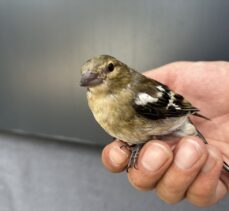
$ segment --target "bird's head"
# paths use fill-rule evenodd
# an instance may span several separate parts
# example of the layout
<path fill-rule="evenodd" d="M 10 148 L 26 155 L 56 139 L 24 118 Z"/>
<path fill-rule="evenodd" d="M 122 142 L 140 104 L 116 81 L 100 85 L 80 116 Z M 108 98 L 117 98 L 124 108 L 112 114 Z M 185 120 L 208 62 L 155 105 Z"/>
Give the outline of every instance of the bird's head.
<path fill-rule="evenodd" d="M 126 65 L 115 58 L 111 56 L 107 55 L 100 55 L 100 56 L 89 59 L 81 68 L 81 75 L 82 73 L 81 82 L 81 86 L 83 86 L 93 90 L 108 91 L 111 89 L 121 88 L 122 87 L 129 83 L 130 77 L 130 68 Z"/>

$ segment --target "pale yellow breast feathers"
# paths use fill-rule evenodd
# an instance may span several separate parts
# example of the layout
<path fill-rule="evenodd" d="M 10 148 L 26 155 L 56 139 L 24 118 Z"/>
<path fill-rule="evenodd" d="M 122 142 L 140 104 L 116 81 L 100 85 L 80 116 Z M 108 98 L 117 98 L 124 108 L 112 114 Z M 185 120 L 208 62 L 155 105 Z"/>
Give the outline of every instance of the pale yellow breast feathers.
<path fill-rule="evenodd" d="M 122 132 L 123 128 L 128 127 L 130 128 L 135 114 L 134 110 L 131 109 L 130 104 L 131 99 L 133 99 L 132 93 L 125 90 L 122 90 L 118 95 L 114 94 L 96 94 L 89 92 L 87 93 L 88 101 L 89 106 L 97 122 L 104 128 L 106 132 L 115 137 L 119 137 L 121 132 Z"/>

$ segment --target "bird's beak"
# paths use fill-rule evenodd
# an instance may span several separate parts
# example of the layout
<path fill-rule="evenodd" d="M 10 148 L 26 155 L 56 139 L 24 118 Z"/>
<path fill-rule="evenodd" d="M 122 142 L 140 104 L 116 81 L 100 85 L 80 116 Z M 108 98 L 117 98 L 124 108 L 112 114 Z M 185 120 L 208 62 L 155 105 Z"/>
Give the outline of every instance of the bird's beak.
<path fill-rule="evenodd" d="M 85 87 L 94 86 L 101 84 L 103 81 L 103 79 L 101 78 L 99 78 L 99 74 L 97 73 L 95 73 L 91 71 L 87 71 L 83 73 L 81 78 L 80 85 Z"/>

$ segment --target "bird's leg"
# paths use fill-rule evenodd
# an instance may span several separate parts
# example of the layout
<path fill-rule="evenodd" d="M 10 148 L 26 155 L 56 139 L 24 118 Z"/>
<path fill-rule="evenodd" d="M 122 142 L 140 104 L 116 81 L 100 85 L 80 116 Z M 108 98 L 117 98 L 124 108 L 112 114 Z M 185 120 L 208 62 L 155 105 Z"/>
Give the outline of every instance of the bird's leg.
<path fill-rule="evenodd" d="M 132 149 L 130 159 L 129 157 L 129 161 L 127 167 L 127 173 L 130 167 L 131 169 L 132 167 L 136 168 L 136 164 L 139 153 L 144 144 L 142 143 L 140 144 L 136 144 L 131 146 Z"/>

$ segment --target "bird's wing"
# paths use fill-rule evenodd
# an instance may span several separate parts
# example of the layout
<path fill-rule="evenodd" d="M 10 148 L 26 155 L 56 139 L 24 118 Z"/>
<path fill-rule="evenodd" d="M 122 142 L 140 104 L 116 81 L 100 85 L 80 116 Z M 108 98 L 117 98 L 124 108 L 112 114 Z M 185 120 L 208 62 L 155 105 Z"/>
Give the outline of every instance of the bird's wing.
<path fill-rule="evenodd" d="M 133 106 L 136 112 L 143 117 L 155 120 L 159 119 L 163 119 L 171 117 L 175 117 L 184 116 L 190 114 L 196 114 L 199 110 L 193 106 L 188 101 L 184 99 L 184 97 L 171 91 L 168 87 L 161 83 L 152 79 L 150 79 L 144 76 L 139 74 L 140 75 L 136 75 L 132 82 L 132 85 L 135 91 L 135 96 L 133 102 Z"/>

